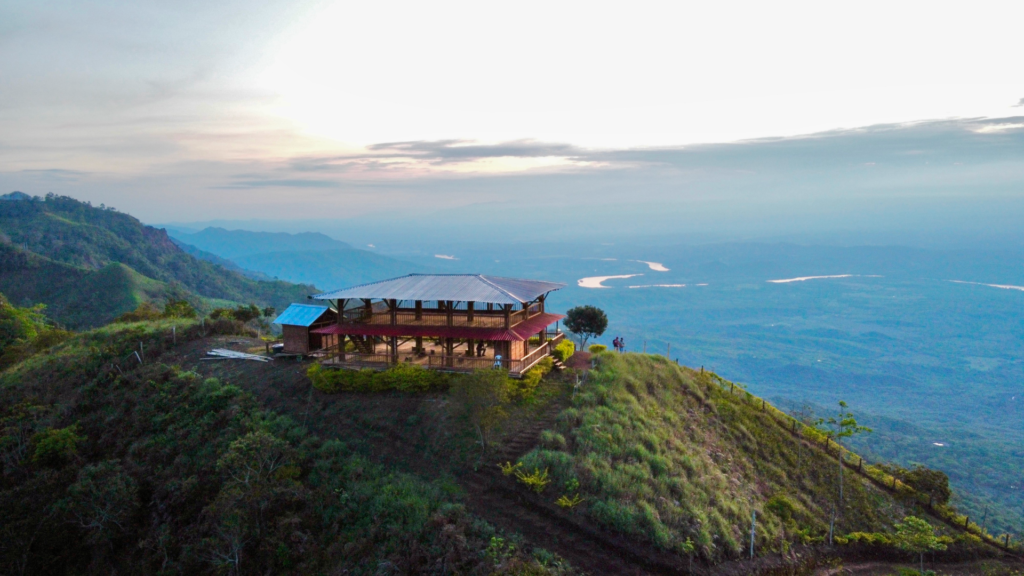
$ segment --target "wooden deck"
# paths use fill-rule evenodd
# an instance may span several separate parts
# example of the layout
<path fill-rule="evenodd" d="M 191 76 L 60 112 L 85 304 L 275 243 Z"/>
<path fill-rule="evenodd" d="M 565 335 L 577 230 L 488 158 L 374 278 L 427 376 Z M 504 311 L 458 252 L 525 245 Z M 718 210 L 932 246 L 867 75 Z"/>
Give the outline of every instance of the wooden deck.
<path fill-rule="evenodd" d="M 488 347 L 482 356 L 467 356 L 464 349 L 460 354 L 458 347 L 455 355 L 445 355 L 443 345 L 424 339 L 422 352 L 413 351 L 415 343 L 411 340 L 400 342 L 398 349 L 397 362 L 418 365 L 425 368 L 456 372 L 469 372 L 480 369 L 502 368 L 507 369 L 512 377 L 519 377 L 545 357 L 549 356 L 554 347 L 565 337 L 563 333 L 549 333 L 549 340 L 543 344 L 534 346 L 524 358 L 514 360 L 505 358 L 499 361 L 495 361 L 493 348 Z M 346 352 L 344 361 L 339 359 L 336 347 L 320 351 L 316 354 L 324 358 L 320 363 L 326 367 L 349 368 L 364 368 L 385 369 L 396 362 L 389 350 L 371 354 L 356 352 Z M 386 345 L 378 344 L 379 348 Z"/>

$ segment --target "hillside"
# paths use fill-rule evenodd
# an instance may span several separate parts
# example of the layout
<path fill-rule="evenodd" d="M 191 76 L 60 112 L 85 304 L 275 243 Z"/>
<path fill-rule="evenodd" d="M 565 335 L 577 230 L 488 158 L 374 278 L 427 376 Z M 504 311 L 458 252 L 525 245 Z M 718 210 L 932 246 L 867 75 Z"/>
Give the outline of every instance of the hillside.
<path fill-rule="evenodd" d="M 427 268 L 365 250 L 355 249 L 347 244 L 318 233 L 289 234 L 232 230 L 211 227 L 195 233 L 184 233 L 170 228 L 168 232 L 176 242 L 189 245 L 185 250 L 197 250 L 221 259 L 229 260 L 240 269 L 287 281 L 314 285 L 329 289 L 355 285 L 413 273 L 430 272 Z M 196 253 L 197 257 L 213 261 L 215 259 Z"/>
<path fill-rule="evenodd" d="M 117 324 L 80 335 L 0 374 L 0 466 L 0 566 L 16 574 L 130 573 L 193 574 L 340 573 L 359 574 L 402 573 L 494 573 L 567 574 L 553 557 L 494 546 L 495 529 L 469 515 L 458 502 L 458 489 L 445 479 L 425 480 L 380 466 L 355 453 L 340 439 L 311 436 L 298 417 L 275 413 L 243 388 L 160 362 L 171 349 L 170 322 L 143 324 Z M 208 323 L 204 334 L 196 323 L 178 320 L 176 333 L 180 343 L 238 332 L 242 326 L 228 322 Z M 141 341 L 146 351 L 142 365 L 133 357 Z"/>
<path fill-rule="evenodd" d="M 590 574 L 832 574 L 838 562 L 858 562 L 891 567 L 916 559 L 885 542 L 908 514 L 930 520 L 949 550 L 929 556 L 928 563 L 992 558 L 987 574 L 1011 574 L 1021 566 L 997 557 L 1000 550 L 947 524 L 902 481 L 895 492 L 858 471 L 856 455 L 848 454 L 843 506 L 836 524 L 837 547 L 823 546 L 839 468 L 834 453 L 823 450 L 812 429 L 797 426 L 767 404 L 711 374 L 678 367 L 656 356 L 600 354 L 579 387 L 571 375 L 550 374 L 529 397 L 501 397 L 489 417 L 491 447 L 481 452 L 472 413 L 483 397 L 470 392 L 480 385 L 511 385 L 491 372 L 420 392 L 324 393 L 311 387 L 306 362 L 201 361 L 212 347 L 261 352 L 265 347 L 236 322 L 175 319 L 109 326 L 74 336 L 0 373 L 0 519 L 0 563 L 24 573 L 341 573 L 364 574 L 390 573 L 573 574 L 570 563 Z M 537 490 L 498 469 L 519 461 L 523 479 L 546 471 L 548 481 Z M 745 560 L 753 511 L 758 517 L 755 560 Z M 578 505 L 561 508 L 554 501 L 579 495 Z M 397 370 L 390 380 L 416 376 Z"/>
<path fill-rule="evenodd" d="M 237 230 L 228 230 L 216 227 L 209 227 L 194 233 L 178 231 L 172 228 L 168 233 L 177 239 L 205 251 L 233 261 L 238 257 L 277 252 L 347 250 L 353 249 L 349 244 L 334 239 L 320 233 L 308 232 L 294 234 Z"/>
<path fill-rule="evenodd" d="M 164 231 L 143 225 L 135 218 L 109 209 L 99 208 L 69 198 L 50 195 L 46 199 L 27 201 L 7 201 L 0 204 L 0 290 L 18 304 L 43 303 L 49 307 L 47 314 L 56 321 L 74 328 L 99 326 L 144 301 L 162 302 L 169 298 L 188 299 L 201 309 L 208 309 L 213 300 L 240 302 L 283 308 L 290 302 L 303 300 L 316 288 L 279 281 L 257 281 L 189 255 L 174 244 Z"/>

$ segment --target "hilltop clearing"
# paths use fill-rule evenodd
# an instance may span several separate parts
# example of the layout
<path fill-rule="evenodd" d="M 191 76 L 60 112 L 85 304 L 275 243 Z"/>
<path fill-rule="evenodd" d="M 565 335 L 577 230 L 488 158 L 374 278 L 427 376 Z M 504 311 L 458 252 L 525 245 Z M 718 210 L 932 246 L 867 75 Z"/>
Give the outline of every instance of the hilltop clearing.
<path fill-rule="evenodd" d="M 164 231 L 145 226 L 130 216 L 108 209 L 96 207 L 65 197 L 49 196 L 44 199 L 0 203 L 0 290 L 18 305 L 46 304 L 48 317 L 74 329 L 103 325 L 120 314 L 133 310 L 142 302 L 162 303 L 172 299 L 188 300 L 201 311 L 228 302 L 245 302 L 282 309 L 293 301 L 302 301 L 315 287 L 276 281 L 257 281 L 189 255 L 173 243 Z"/>

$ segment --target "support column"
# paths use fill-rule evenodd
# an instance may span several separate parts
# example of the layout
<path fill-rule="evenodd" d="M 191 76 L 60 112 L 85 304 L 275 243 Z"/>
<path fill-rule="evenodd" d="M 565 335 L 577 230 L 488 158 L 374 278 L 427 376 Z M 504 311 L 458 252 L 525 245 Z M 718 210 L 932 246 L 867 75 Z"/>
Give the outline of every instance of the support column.
<path fill-rule="evenodd" d="M 467 357 L 475 357 L 475 341 L 472 339 L 468 339 L 467 342 L 467 354 L 466 352 Z"/>
<path fill-rule="evenodd" d="M 418 353 L 423 351 L 423 339 L 420 335 L 415 338 L 415 345 L 417 352 Z"/>
<path fill-rule="evenodd" d="M 446 325 L 450 327 L 453 326 L 453 317 L 454 301 L 446 301 Z"/>
<path fill-rule="evenodd" d="M 343 363 L 346 359 L 345 347 L 346 339 L 344 334 L 338 334 L 338 361 Z M 337 324 L 341 327 L 344 323 L 344 310 L 347 300 L 345 299 L 336 300 L 337 316 Z"/>
<path fill-rule="evenodd" d="M 399 359 L 398 348 L 398 337 L 393 335 L 390 339 L 391 353 L 391 364 L 397 364 Z"/>
<path fill-rule="evenodd" d="M 467 304 L 467 322 L 472 325 L 474 321 L 474 310 L 475 302 L 469 301 Z"/>
<path fill-rule="evenodd" d="M 417 300 L 415 303 L 415 321 L 422 321 L 423 308 L 423 304 L 421 300 Z"/>
<path fill-rule="evenodd" d="M 390 324 L 394 327 L 397 323 L 397 302 L 394 298 L 387 301 L 388 303 L 390 315 Z"/>

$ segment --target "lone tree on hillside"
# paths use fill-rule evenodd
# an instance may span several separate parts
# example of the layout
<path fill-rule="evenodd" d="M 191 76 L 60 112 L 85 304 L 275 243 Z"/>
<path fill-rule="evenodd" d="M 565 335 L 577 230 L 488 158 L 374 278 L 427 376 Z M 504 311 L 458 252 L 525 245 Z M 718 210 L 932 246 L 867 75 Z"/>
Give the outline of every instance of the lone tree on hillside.
<path fill-rule="evenodd" d="M 923 564 L 923 556 L 924 552 L 946 550 L 946 545 L 937 538 L 931 525 L 926 521 L 913 516 L 906 516 L 901 523 L 896 524 L 897 531 L 895 538 L 895 545 L 902 550 L 919 554 L 920 566 L 920 573 L 924 575 Z"/>
<path fill-rule="evenodd" d="M 833 534 L 837 510 L 841 513 L 843 506 L 843 461 L 844 457 L 842 440 L 859 434 L 873 431 L 869 428 L 859 425 L 846 402 L 841 400 L 839 404 L 840 409 L 837 417 L 831 417 L 817 420 L 818 426 L 825 434 L 827 438 L 831 438 L 837 443 L 837 459 L 839 463 L 838 486 L 838 493 L 837 504 L 833 506 L 829 528 L 829 546 L 833 540 Z M 821 424 L 827 424 L 826 428 L 820 428 Z"/>
<path fill-rule="evenodd" d="M 566 328 L 580 339 L 581 350 L 586 348 L 586 343 L 590 338 L 597 337 L 603 334 L 608 324 L 608 320 L 604 311 L 594 306 L 586 305 L 573 308 L 567 311 L 567 316 L 564 322 Z"/>

